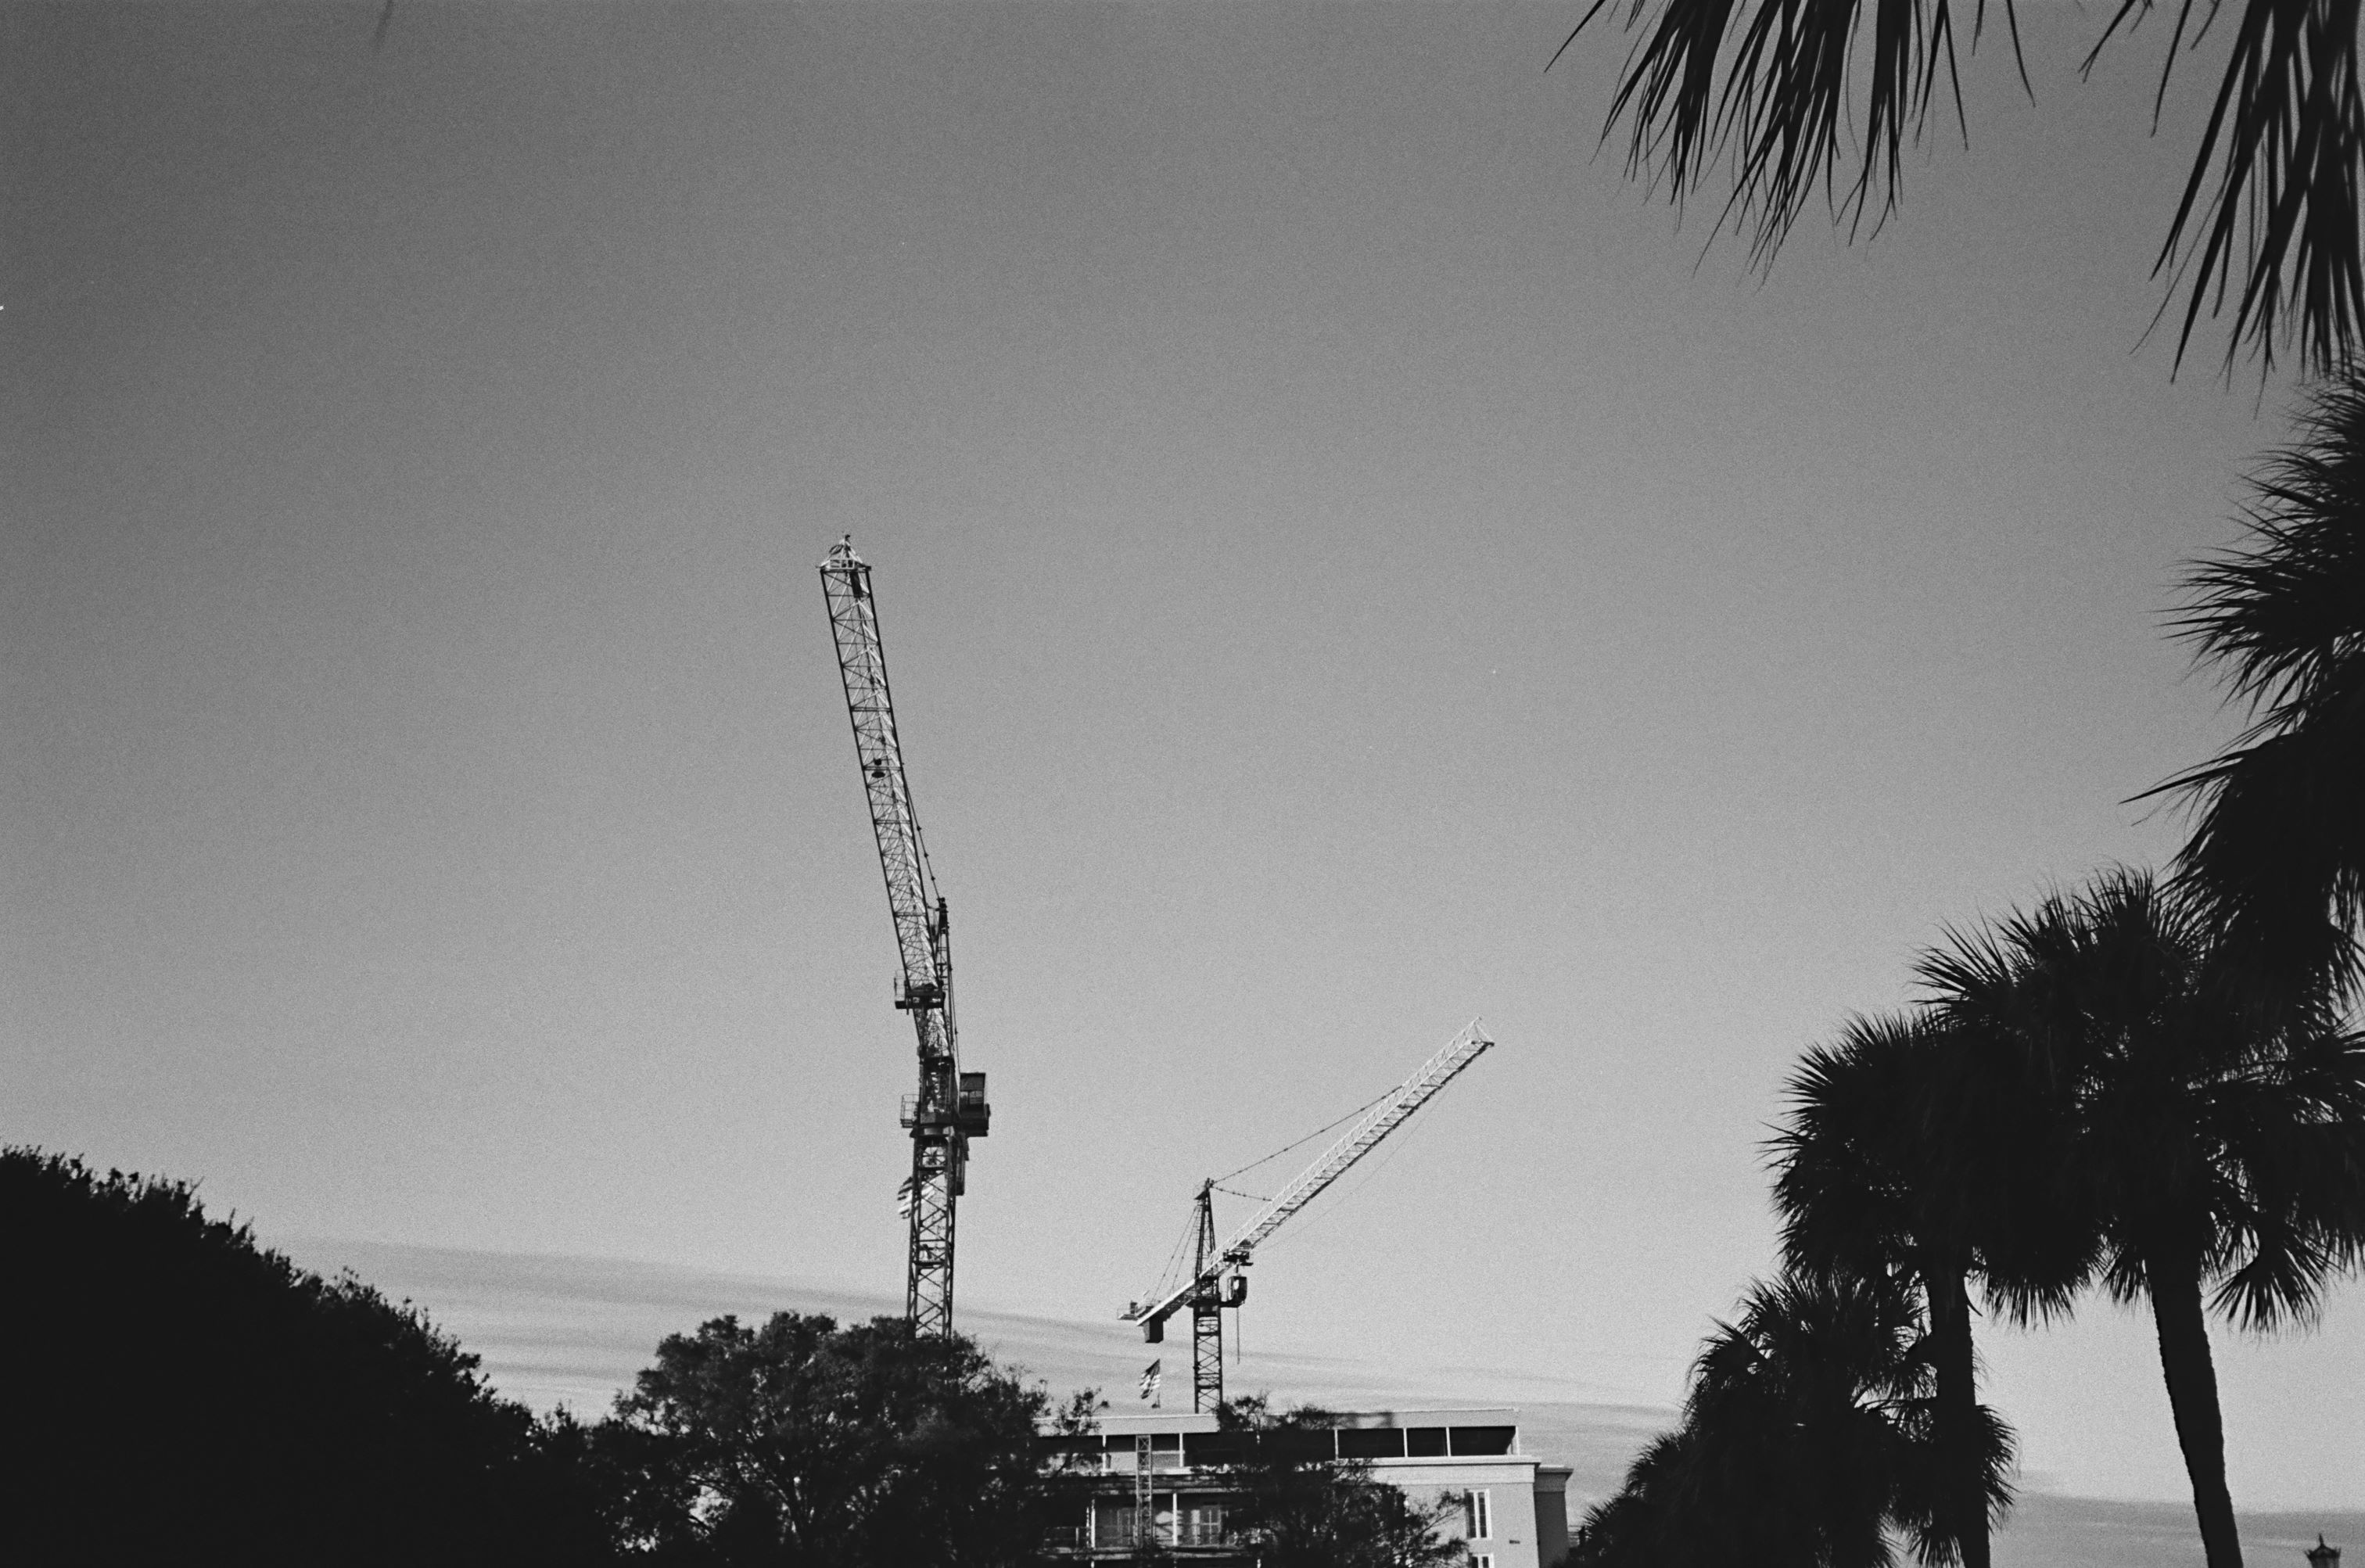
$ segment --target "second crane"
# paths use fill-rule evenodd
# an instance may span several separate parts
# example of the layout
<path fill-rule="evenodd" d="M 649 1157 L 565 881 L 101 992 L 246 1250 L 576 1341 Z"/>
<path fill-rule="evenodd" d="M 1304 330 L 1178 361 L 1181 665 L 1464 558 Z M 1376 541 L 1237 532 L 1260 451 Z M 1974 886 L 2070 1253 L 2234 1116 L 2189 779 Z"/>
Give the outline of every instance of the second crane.
<path fill-rule="evenodd" d="M 1147 1341 L 1162 1342 L 1165 1321 L 1186 1305 L 1192 1310 L 1194 1350 L 1194 1410 L 1214 1410 L 1223 1400 L 1221 1310 L 1241 1306 L 1247 1295 L 1246 1270 L 1255 1248 L 1323 1192 L 1494 1044 L 1475 1019 L 1401 1084 L 1368 1107 L 1354 1124 L 1233 1236 L 1218 1246 L 1213 1215 L 1214 1180 L 1203 1182 L 1197 1197 L 1194 1257 L 1189 1279 L 1147 1303 L 1134 1303 L 1121 1317 L 1140 1324 Z"/>

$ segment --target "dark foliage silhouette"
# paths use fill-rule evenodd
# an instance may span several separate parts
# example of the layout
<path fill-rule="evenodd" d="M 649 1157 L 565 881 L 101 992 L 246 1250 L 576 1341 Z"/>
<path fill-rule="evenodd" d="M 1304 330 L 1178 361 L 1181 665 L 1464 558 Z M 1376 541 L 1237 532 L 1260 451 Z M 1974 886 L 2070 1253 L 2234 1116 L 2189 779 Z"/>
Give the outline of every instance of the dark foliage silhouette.
<path fill-rule="evenodd" d="M 625 1545 L 659 1562 L 845 1568 L 927 1563 L 947 1568 L 1005 1568 L 1035 1562 L 1055 1509 L 1055 1492 L 1037 1484 L 1036 1421 L 1047 1412 L 1047 1395 L 998 1367 L 967 1338 L 917 1338 L 899 1318 L 843 1327 L 827 1316 L 779 1312 L 758 1328 L 724 1316 L 662 1341 L 656 1360 L 594 1436 L 611 1473 L 624 1483 L 619 1520 Z"/>
<path fill-rule="evenodd" d="M 2365 1245 L 2365 1045 L 2342 1029 L 2328 985 L 2260 1003 L 2245 971 L 2225 960 L 2203 910 L 2145 874 L 2120 870 L 2073 895 L 2060 894 L 1925 959 L 1922 969 L 1947 1014 L 1971 1028 L 2017 1037 L 2063 1085 L 2076 1122 L 2072 1175 L 2092 1223 L 2099 1280 L 2118 1302 L 2149 1301 L 2177 1431 L 2210 1568 L 2234 1568 L 2242 1561 L 2225 1473 L 2223 1425 L 2205 1320 L 2209 1309 L 2260 1331 L 2314 1314 L 2327 1279 L 2356 1266 Z"/>
<path fill-rule="evenodd" d="M 2321 975 L 2352 995 L 2359 978 L 2357 936 L 2365 919 L 2365 375 L 2353 368 L 2317 390 L 2303 411 L 2295 442 L 2270 456 L 2253 479 L 2247 542 L 2198 566 L 2174 628 L 2195 646 L 2200 662 L 2221 672 L 2255 722 L 2224 755 L 2161 786 L 2195 809 L 2195 828 L 2176 866 L 2181 882 L 2203 902 L 2233 958 L 2271 981 L 2303 986 Z"/>
<path fill-rule="evenodd" d="M 413 1312 L 349 1277 L 327 1282 L 256 1245 L 247 1226 L 207 1217 L 189 1184 L 88 1170 L 79 1160 L 20 1148 L 0 1152 L 0 1212 L 8 1215 L 16 1259 L 0 1320 L 17 1353 L 11 1405 L 23 1441 L 12 1462 L 8 1556 L 22 1562 L 235 1562 L 256 1564 L 557 1563 L 599 1561 L 603 1554 L 595 1501 L 567 1450 L 570 1439 L 488 1392 L 470 1356 Z"/>
<path fill-rule="evenodd" d="M 1988 1568 L 1990 1526 L 2011 1499 L 1990 1463 L 1994 1418 L 1977 1401 L 1970 1281 L 1981 1281 L 1990 1304 L 2020 1318 L 2065 1313 L 2089 1271 L 2090 1227 L 2079 1222 L 2066 1173 L 2070 1128 L 2064 1102 L 2032 1072 L 2029 1055 L 1926 1012 L 1851 1022 L 1834 1044 L 1810 1050 L 1788 1081 L 1789 1114 L 1773 1142 L 1778 1163 L 1775 1194 L 1788 1264 L 1797 1274 L 1901 1278 L 1918 1291 L 1927 1331 L 1925 1352 L 1933 1371 L 1932 1458 L 1937 1467 L 1933 1513 L 1916 1543 L 1923 1559 Z"/>
<path fill-rule="evenodd" d="M 1608 112 L 1604 139 L 1626 122 L 1630 173 L 1649 175 L 1680 203 L 1723 165 L 1732 180 L 1722 218 L 1748 236 L 1754 262 L 1768 264 L 1800 216 L 1821 196 L 1851 231 L 1897 207 L 1905 146 L 1921 140 L 1944 86 L 1965 140 L 1957 72 L 1962 15 L 1948 0 L 1594 0 L 1567 43 L 1607 9 L 1640 35 Z M 2247 346 L 2270 369 L 2280 343 L 2295 344 L 2304 368 L 2330 372 L 2349 359 L 2365 322 L 2365 263 L 2360 263 L 2360 185 L 2365 185 L 2365 105 L 2358 85 L 2359 12 L 2356 0 L 2245 0 L 2218 28 L 2219 0 L 2180 0 L 2167 35 L 2159 93 L 2179 58 L 2216 39 L 2225 50 L 2219 88 L 2153 270 L 2186 290 L 2177 352 L 2180 362 L 2200 316 L 2234 308 L 2227 367 Z M 2151 11 L 2153 0 L 2119 0 L 2080 68 Z M 2021 49 L 2014 0 L 2001 6 L 2016 62 Z M 1983 0 L 1968 18 L 1975 41 L 1987 17 Z"/>
<path fill-rule="evenodd" d="M 1737 1322 L 1718 1327 L 1697 1363 L 1680 1429 L 1655 1441 L 1633 1465 L 1620 1494 L 1587 1513 L 1572 1551 L 1572 1568 L 1696 1568 L 1741 1561 L 1780 1568 L 1882 1568 L 1893 1562 L 1892 1528 L 1934 1542 L 1945 1475 L 1933 1422 L 1933 1372 L 1910 1285 L 1901 1280 L 1834 1273 L 1785 1278 L 1752 1287 Z M 2001 1498 L 2012 1452 L 2009 1433 L 1982 1409 L 1981 1481 L 1990 1495 Z"/>
<path fill-rule="evenodd" d="M 1705 1534 L 1709 1519 L 1678 1513 L 1692 1460 L 1693 1437 L 1682 1428 L 1655 1438 L 1629 1467 L 1619 1493 L 1589 1509 L 1573 1535 L 1569 1568 L 1683 1568 L 1692 1560 L 1683 1535 Z"/>
<path fill-rule="evenodd" d="M 1458 1510 L 1450 1497 L 1421 1506 L 1396 1487 L 1374 1479 L 1368 1462 L 1333 1458 L 1329 1434 L 1338 1417 L 1316 1406 L 1275 1413 L 1262 1394 L 1227 1400 L 1216 1412 L 1232 1459 L 1220 1469 L 1227 1489 L 1226 1527 L 1236 1540 L 1251 1543 L 1263 1568 L 1444 1568 L 1469 1561 L 1466 1548 L 1440 1527 Z"/>

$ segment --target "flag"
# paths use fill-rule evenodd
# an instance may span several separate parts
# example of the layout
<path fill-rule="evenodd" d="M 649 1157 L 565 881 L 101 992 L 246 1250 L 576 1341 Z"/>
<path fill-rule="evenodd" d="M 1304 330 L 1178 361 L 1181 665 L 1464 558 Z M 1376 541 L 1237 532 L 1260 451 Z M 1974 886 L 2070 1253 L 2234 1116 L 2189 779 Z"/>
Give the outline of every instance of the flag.
<path fill-rule="evenodd" d="M 897 1204 L 899 1215 L 909 1220 L 916 1203 L 916 1193 L 913 1179 L 907 1177 L 902 1182 L 897 1190 Z"/>
<path fill-rule="evenodd" d="M 1162 1384 L 1162 1358 L 1150 1363 L 1142 1374 L 1139 1382 L 1140 1398 L 1156 1403 Z"/>

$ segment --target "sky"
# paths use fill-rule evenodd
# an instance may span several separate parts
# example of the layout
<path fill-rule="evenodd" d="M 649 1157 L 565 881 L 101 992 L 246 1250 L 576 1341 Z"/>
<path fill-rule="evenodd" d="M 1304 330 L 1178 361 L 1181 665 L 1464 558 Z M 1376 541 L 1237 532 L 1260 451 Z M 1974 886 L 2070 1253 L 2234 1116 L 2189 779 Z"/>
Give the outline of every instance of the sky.
<path fill-rule="evenodd" d="M 1201 1180 L 1267 1155 L 1389 1087 L 1474 1014 L 1499 1043 L 1375 1157 L 1259 1252 L 1246 1343 L 1419 1382 L 1451 1367 L 1502 1368 L 1622 1407 L 1671 1406 L 1700 1338 L 1774 1259 L 1763 1146 L 1796 1056 L 1856 1013 L 1900 1004 L 1918 948 L 2107 864 L 2164 861 L 2180 823 L 2136 796 L 2239 728 L 2160 628 L 2182 562 L 2233 538 L 2241 473 L 2287 431 L 2288 385 L 2214 376 L 2214 338 L 2175 377 L 2149 268 L 2200 121 L 2187 92 L 2146 137 L 2156 39 L 2074 75 L 2095 15 L 2028 6 L 2033 106 L 1993 38 L 1965 68 L 1972 146 L 1937 137 L 1908 163 L 1903 210 L 1853 246 L 1812 219 L 1762 279 L 1699 202 L 1679 220 L 1597 145 L 1620 44 L 1587 38 L 1547 73 L 1572 11 L 1502 6 L 432 6 L 400 0 L 375 47 L 380 6 L 17 6 L 0 10 L 0 1137 L 187 1179 L 273 1239 L 606 1260 L 893 1296 L 912 1043 L 814 566 L 842 533 L 871 562 L 913 795 L 954 918 L 965 1067 L 988 1072 L 995 1114 L 960 1213 L 958 1301 L 986 1311 L 1104 1327 L 1158 1275 Z M 1984 1334 L 1990 1385 L 2043 1486 L 2135 1501 L 2187 1496 L 2144 1320 L 2097 1302 L 2065 1328 Z M 2249 1507 L 2365 1506 L 2365 1305 L 2347 1281 L 2312 1335 L 2220 1338 L 2235 1496 Z"/>

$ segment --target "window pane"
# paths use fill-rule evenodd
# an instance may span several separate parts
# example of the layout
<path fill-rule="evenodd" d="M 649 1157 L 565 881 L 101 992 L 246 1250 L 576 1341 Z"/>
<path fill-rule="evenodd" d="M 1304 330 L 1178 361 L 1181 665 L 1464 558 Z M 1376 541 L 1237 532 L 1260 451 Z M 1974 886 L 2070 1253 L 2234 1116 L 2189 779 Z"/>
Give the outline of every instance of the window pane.
<path fill-rule="evenodd" d="M 1508 1426 L 1495 1427 L 1457 1427 L 1451 1429 L 1451 1452 L 1454 1455 L 1485 1455 L 1508 1454 L 1517 1428 Z"/>
<path fill-rule="evenodd" d="M 1384 1428 L 1341 1428 L 1338 1433 L 1339 1457 L 1349 1459 L 1372 1459 L 1403 1457 L 1406 1451 L 1403 1429 Z"/>

